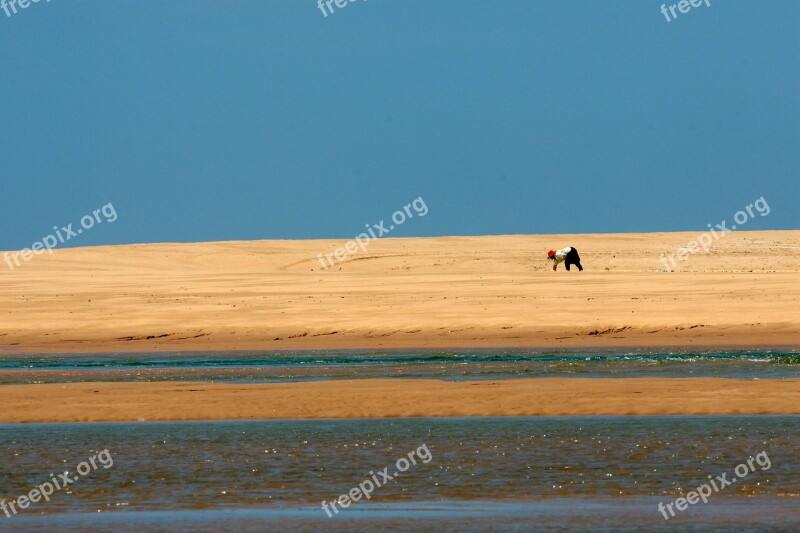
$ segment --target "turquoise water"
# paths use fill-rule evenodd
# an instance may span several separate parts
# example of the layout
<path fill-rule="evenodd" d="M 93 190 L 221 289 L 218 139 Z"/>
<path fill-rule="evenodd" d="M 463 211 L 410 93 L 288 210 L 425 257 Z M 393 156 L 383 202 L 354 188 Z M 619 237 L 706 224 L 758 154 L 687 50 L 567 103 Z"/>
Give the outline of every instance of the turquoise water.
<path fill-rule="evenodd" d="M 87 474 L 46 503 L 40 502 L 10 519 L 0 515 L 0 529 L 12 531 L 220 531 L 359 531 L 363 530 L 468 531 L 524 531 L 539 530 L 647 531 L 673 529 L 702 531 L 755 530 L 793 531 L 800 527 L 800 416 L 696 417 L 599 417 L 406 419 L 6 425 L 0 427 L 0 497 L 12 499 L 106 447 L 113 453 L 114 466 Z M 769 469 L 756 468 L 744 478 L 666 522 L 657 509 L 658 502 L 670 502 L 706 481 L 709 475 L 732 474 L 736 465 L 764 450 L 772 463 Z M 329 518 L 319 503 L 345 493 L 387 465 L 395 473 L 397 460 L 424 444 L 430 454 L 372 494 Z"/>
<path fill-rule="evenodd" d="M 527 377 L 700 377 L 777 378 L 800 377 L 800 351 L 679 352 L 532 352 L 514 351 L 501 353 L 473 352 L 393 353 L 220 353 L 194 354 L 166 353 L 154 354 L 52 355 L 6 356 L 0 359 L 0 384 L 90 381 L 198 380 L 220 382 L 270 382 L 388 377 L 393 378 L 433 378 L 451 380 L 508 379 Z"/>

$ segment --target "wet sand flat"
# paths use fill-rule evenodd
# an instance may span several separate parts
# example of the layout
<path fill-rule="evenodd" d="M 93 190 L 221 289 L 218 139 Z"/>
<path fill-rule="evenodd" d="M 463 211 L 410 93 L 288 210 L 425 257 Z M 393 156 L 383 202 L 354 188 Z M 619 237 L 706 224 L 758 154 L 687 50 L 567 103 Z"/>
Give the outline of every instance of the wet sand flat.
<path fill-rule="evenodd" d="M 451 382 L 421 379 L 409 380 L 376 379 L 268 384 L 220 384 L 193 382 L 110 383 L 106 382 L 51 384 L 11 385 L 0 387 L 0 423 L 187 420 L 425 417 L 493 416 L 768 414 L 800 414 L 800 379 L 775 379 L 753 380 L 718 378 L 534 378 L 497 381 Z"/>

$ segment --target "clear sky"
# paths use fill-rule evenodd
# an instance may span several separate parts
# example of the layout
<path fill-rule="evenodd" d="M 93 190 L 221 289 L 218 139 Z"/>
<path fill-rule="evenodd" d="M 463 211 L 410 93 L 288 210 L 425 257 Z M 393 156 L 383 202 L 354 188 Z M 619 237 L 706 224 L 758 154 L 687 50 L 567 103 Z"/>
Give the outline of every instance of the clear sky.
<path fill-rule="evenodd" d="M 358 0 L 324 17 L 314 0 L 43 0 L 9 16 L 0 10 L 0 173 L 2 177 L 0 249 L 19 249 L 111 202 L 119 219 L 88 231 L 69 245 L 281 238 L 350 238 L 421 195 L 430 212 L 397 228 L 391 236 L 704 230 L 764 195 L 772 211 L 740 229 L 800 229 L 800 96 L 800 3 L 795 0 L 748 1 L 712 0 L 668 22 L 652 0 Z"/>

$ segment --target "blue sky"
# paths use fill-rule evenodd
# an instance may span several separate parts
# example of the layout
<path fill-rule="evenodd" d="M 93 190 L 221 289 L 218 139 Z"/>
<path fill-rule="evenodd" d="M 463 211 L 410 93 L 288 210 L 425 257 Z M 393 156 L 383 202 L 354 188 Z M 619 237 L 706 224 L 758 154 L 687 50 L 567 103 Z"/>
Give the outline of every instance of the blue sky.
<path fill-rule="evenodd" d="M 31 5 L 9 18 L 0 10 L 1 176 L 0 249 L 18 249 L 110 202 L 118 214 L 116 223 L 100 225 L 67 244 L 84 245 L 145 242 L 286 238 L 349 238 L 422 195 L 430 213 L 398 227 L 391 236 L 704 230 L 764 195 L 771 215 L 750 222 L 747 229 L 799 229 L 800 223 L 798 172 L 800 165 L 800 31 L 800 3 L 793 0 L 712 2 L 667 23 L 657 1 L 511 0 L 359 0 L 324 17 L 313 0 L 113 0 L 54 0 Z"/>

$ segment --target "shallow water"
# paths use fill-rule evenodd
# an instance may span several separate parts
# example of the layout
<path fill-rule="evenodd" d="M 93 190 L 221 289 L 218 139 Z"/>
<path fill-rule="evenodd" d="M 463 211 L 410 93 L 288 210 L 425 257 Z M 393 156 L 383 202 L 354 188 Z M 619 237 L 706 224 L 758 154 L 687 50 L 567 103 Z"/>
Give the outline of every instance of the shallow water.
<path fill-rule="evenodd" d="M 590 417 L 405 419 L 5 425 L 0 427 L 0 497 L 14 498 L 105 448 L 113 453 L 114 466 L 92 471 L 46 502 L 38 502 L 10 519 L 0 515 L 0 528 L 19 531 L 92 529 L 120 531 L 309 530 L 458 530 L 462 531 L 551 529 L 634 530 L 673 528 L 704 530 L 798 530 L 800 519 L 800 416 L 671 417 Z M 730 479 L 736 466 L 763 451 L 769 456 L 769 469 L 757 463 L 745 477 L 666 522 L 657 509 L 658 502 L 670 502 L 715 476 L 727 472 Z M 417 449 L 417 464 L 373 492 L 369 501 L 363 499 L 329 518 L 319 502 L 334 500 L 388 465 L 390 475 L 398 470 L 396 460 Z"/>
<path fill-rule="evenodd" d="M 800 531 L 800 416 L 668 417 L 587 417 L 407 419 L 0 425 L 0 498 L 11 500 L 106 448 L 113 454 L 114 466 L 93 470 L 53 496 L 50 502 L 38 502 L 7 519 L 0 511 L 0 529 L 14 531 L 220 531 L 306 531 L 329 530 L 501 531 L 560 530 L 629 531 L 673 529 L 704 531 Z M 693 377 L 796 378 L 800 373 L 800 353 L 793 351 L 737 352 L 506 352 L 352 353 L 260 353 L 48 355 L 6 356 L 0 359 L 0 383 L 185 380 L 228 382 L 270 382 L 365 378 L 510 379 L 528 377 Z M 658 510 L 658 502 L 670 503 L 718 474 L 734 477 L 734 467 L 765 451 L 772 465 L 767 470 L 758 465 L 744 478 L 667 521 Z M 398 459 L 423 446 L 430 451 L 430 462 L 419 461 L 366 499 L 328 517 L 319 502 L 334 500 L 386 466 L 393 475 Z"/>
<path fill-rule="evenodd" d="M 514 351 L 501 353 L 472 352 L 388 353 L 215 353 L 199 354 L 161 353 L 157 354 L 51 355 L 7 356 L 0 358 L 0 384 L 25 383 L 51 383 L 81 381 L 161 381 L 199 380 L 213 382 L 277 382 L 331 379 L 390 378 L 431 378 L 451 380 L 509 379 L 528 377 L 696 377 L 785 378 L 800 377 L 800 351 L 681 352 L 532 352 Z"/>

